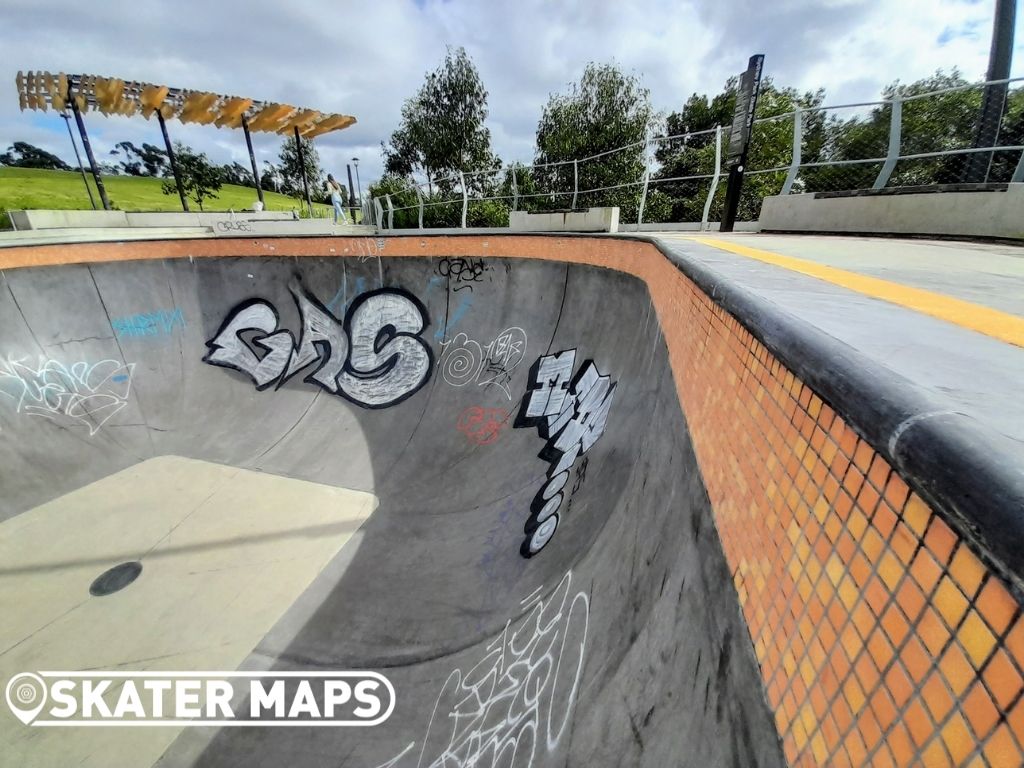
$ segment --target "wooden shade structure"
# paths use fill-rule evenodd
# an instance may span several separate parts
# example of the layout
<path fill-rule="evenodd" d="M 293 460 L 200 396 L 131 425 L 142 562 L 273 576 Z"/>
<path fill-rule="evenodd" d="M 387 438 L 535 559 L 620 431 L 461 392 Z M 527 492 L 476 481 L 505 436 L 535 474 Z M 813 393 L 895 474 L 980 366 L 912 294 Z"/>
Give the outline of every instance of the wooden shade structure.
<path fill-rule="evenodd" d="M 307 139 L 349 127 L 357 121 L 353 116 L 234 96 L 93 75 L 19 71 L 15 77 L 20 108 L 45 111 L 51 108 L 63 114 L 69 107 L 75 115 L 105 209 L 109 206 L 81 117 L 83 113 L 93 110 L 105 115 L 141 116 L 148 119 L 155 114 L 160 124 L 176 181 L 178 177 L 174 156 L 164 121 L 174 119 L 187 124 L 213 125 L 219 128 L 244 129 L 256 186 L 261 202 L 263 197 L 250 136 L 251 131 L 291 135 Z M 187 211 L 187 202 L 178 182 L 183 206 Z M 312 205 L 307 191 L 307 202 Z"/>

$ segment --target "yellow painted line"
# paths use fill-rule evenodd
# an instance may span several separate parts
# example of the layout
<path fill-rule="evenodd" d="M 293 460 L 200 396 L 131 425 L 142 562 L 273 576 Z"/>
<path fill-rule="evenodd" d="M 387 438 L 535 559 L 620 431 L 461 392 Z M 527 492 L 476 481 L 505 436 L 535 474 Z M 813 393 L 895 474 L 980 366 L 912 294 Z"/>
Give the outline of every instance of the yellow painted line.
<path fill-rule="evenodd" d="M 731 242 L 701 237 L 694 240 L 718 249 L 744 256 L 818 279 L 946 321 L 1020 347 L 1024 347 L 1024 318 L 944 295 L 833 267 L 802 259 L 782 255 Z"/>

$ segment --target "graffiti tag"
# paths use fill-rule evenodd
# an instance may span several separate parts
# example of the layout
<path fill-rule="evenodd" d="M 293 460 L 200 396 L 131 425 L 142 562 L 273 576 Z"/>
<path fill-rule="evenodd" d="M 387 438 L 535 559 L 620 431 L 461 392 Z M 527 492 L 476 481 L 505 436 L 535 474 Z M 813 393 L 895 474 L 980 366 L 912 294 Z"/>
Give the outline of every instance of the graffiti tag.
<path fill-rule="evenodd" d="M 291 331 L 280 329 L 277 309 L 267 300 L 253 299 L 242 303 L 230 313 L 214 338 L 206 343 L 210 350 L 202 360 L 208 364 L 235 369 L 247 375 L 261 391 L 275 384 L 279 387 L 303 370 L 310 370 L 303 380 L 367 408 L 382 408 L 397 404 L 411 396 L 428 381 L 433 362 L 431 348 L 420 336 L 428 322 L 425 308 L 411 295 L 396 289 L 380 289 L 359 295 L 348 308 L 343 323 L 313 296 L 293 282 L 290 288 L 299 311 L 302 325 L 298 345 Z"/>
<path fill-rule="evenodd" d="M 615 387 L 608 376 L 602 376 L 591 360 L 586 361 L 576 376 L 572 378 L 576 349 L 540 357 L 531 370 L 532 387 L 526 393 L 514 427 L 536 427 L 546 443 L 538 456 L 551 463 L 547 482 L 538 493 L 531 505 L 531 514 L 524 528 L 526 535 L 521 550 L 523 557 L 531 557 L 541 551 L 552 538 L 559 523 L 559 510 L 564 497 L 562 490 L 569 478 L 569 472 L 577 458 L 586 453 L 604 433 Z"/>
<path fill-rule="evenodd" d="M 472 291 L 474 283 L 480 283 L 485 273 L 494 270 L 491 266 L 484 263 L 483 259 L 460 258 L 444 258 L 440 260 L 437 269 L 438 275 L 448 279 L 450 283 L 455 283 L 454 291 L 459 291 L 467 288 Z"/>
<path fill-rule="evenodd" d="M 234 231 L 243 232 L 252 232 L 252 226 L 248 221 L 240 220 L 221 220 L 216 222 L 216 227 L 217 231 L 226 233 Z"/>
<path fill-rule="evenodd" d="M 149 313 L 143 313 L 112 319 L 111 325 L 118 339 L 129 337 L 138 337 L 168 335 L 177 327 L 184 328 L 185 323 L 182 311 L 177 308 L 170 310 L 161 310 Z"/>
<path fill-rule="evenodd" d="M 469 441 L 477 445 L 489 445 L 497 440 L 501 430 L 508 421 L 510 415 L 508 411 L 496 408 L 486 408 L 478 406 L 471 406 L 463 411 L 458 418 L 457 427 L 459 431 L 464 433 Z"/>
<path fill-rule="evenodd" d="M 485 647 L 483 658 L 467 671 L 457 668 L 450 673 L 438 695 L 414 764 L 416 741 L 378 768 L 483 768 L 487 766 L 532 766 L 535 760 L 556 750 L 565 732 L 576 703 L 584 664 L 589 620 L 589 595 L 584 591 L 572 592 L 572 573 L 568 571 L 548 598 L 540 588 L 520 603 L 526 612 L 520 620 L 506 622 L 504 630 Z"/>
<path fill-rule="evenodd" d="M 452 386 L 461 387 L 473 381 L 482 386 L 494 385 L 500 388 L 508 399 L 512 399 L 510 387 L 512 373 L 520 364 L 526 355 L 527 335 L 521 327 L 511 327 L 502 331 L 485 346 L 460 331 L 452 340 L 442 343 L 442 353 L 439 363 L 443 379 Z"/>
<path fill-rule="evenodd" d="M 64 364 L 59 361 L 40 357 L 35 365 L 26 364 L 25 358 L 0 360 L 0 393 L 13 401 L 16 413 L 43 417 L 58 423 L 71 423 L 86 426 L 91 437 L 112 417 L 127 404 L 134 365 L 108 359 L 94 363 L 80 362 Z"/>

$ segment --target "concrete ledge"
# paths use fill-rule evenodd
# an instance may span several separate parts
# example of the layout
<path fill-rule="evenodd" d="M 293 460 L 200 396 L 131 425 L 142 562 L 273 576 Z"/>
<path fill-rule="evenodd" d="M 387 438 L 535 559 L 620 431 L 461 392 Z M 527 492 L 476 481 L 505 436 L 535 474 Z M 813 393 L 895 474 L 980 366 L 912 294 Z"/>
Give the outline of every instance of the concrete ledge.
<path fill-rule="evenodd" d="M 332 219 L 307 219 L 276 221 L 247 221 L 238 217 L 232 222 L 222 215 L 221 220 L 214 225 L 213 231 L 216 236 L 293 235 L 299 236 L 308 235 L 362 235 L 375 233 L 375 228 L 368 225 L 334 224 Z"/>
<path fill-rule="evenodd" d="M 1024 239 L 1024 184 L 1008 184 L 1005 190 L 977 191 L 962 191 L 837 197 L 808 194 L 768 197 L 763 200 L 760 218 L 760 231 L 963 236 L 991 238 Z"/>
<path fill-rule="evenodd" d="M 630 232 L 672 232 L 676 231 L 691 232 L 701 232 L 701 222 L 645 222 L 638 227 L 635 223 L 620 224 L 619 233 Z M 734 226 L 734 231 L 741 232 L 760 232 L 760 225 L 758 221 L 737 221 Z M 716 232 L 720 231 L 720 222 L 709 222 L 707 231 Z"/>
<path fill-rule="evenodd" d="M 293 215 L 288 211 L 236 212 L 135 212 L 91 210 L 24 210 L 9 212 L 15 228 L 20 231 L 30 230 L 127 227 L 214 227 L 221 221 L 290 221 Z"/>
<path fill-rule="evenodd" d="M 163 227 L 186 226 L 204 226 L 215 227 L 219 222 L 234 221 L 289 221 L 293 218 L 289 211 L 265 211 L 261 212 L 244 211 L 235 213 L 225 212 L 159 212 L 127 213 L 128 226 Z"/>
<path fill-rule="evenodd" d="M 166 228 L 154 227 L 150 228 L 136 227 L 82 227 L 80 228 L 66 228 L 0 232 L 0 248 L 20 246 L 104 242 L 116 243 L 122 241 L 161 240 L 210 237 L 210 227 L 172 227 Z"/>
<path fill-rule="evenodd" d="M 70 228 L 99 228 L 128 227 L 129 225 L 126 212 L 120 211 L 42 210 L 14 210 L 8 212 L 15 230 L 63 229 Z"/>
<path fill-rule="evenodd" d="M 618 231 L 619 221 L 619 207 L 604 207 L 546 213 L 531 213 L 523 211 L 514 211 L 510 213 L 509 230 L 513 232 L 595 232 L 614 233 Z"/>

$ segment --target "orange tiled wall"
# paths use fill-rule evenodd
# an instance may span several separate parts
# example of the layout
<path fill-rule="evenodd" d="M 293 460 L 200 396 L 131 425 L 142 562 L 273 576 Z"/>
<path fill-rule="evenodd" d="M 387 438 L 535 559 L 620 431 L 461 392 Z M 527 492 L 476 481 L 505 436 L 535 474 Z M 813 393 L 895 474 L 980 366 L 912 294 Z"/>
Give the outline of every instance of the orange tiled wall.
<path fill-rule="evenodd" d="M 665 323 L 684 410 L 787 758 L 794 765 L 1020 766 L 1024 760 L 1024 623 L 1017 601 L 944 520 L 926 505 L 866 442 L 731 317 L 681 275 Z"/>

